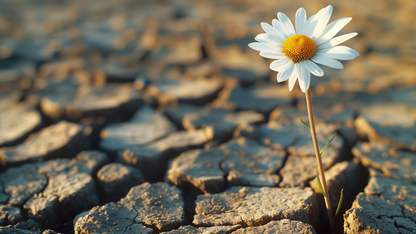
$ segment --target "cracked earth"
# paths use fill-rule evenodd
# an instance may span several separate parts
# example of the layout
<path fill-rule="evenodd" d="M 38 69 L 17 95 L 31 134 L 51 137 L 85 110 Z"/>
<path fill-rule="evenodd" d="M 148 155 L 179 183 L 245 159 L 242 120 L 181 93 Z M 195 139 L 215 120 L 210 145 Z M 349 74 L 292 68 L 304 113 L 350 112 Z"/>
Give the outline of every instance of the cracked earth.
<path fill-rule="evenodd" d="M 337 233 L 416 233 L 416 85 L 415 2 L 411 0 L 366 2 L 356 0 L 333 2 L 321 0 L 294 2 L 289 0 L 275 1 L 137 1 L 125 0 L 118 2 L 109 0 L 41 1 L 6 0 L 0 2 L 0 233 L 72 234 L 95 233 L 330 233 L 322 195 L 316 181 L 316 162 L 309 130 L 300 123 L 299 118 L 307 120 L 305 97 L 298 87 L 289 93 L 286 83 L 276 83 L 276 73 L 269 70 L 270 60 L 264 59 L 247 46 L 261 30 L 260 22 L 270 22 L 279 11 L 286 13 L 293 22 L 296 10 L 303 6 L 310 15 L 329 4 L 334 6 L 332 20 L 344 17 L 354 18 L 340 33 L 358 32 L 358 36 L 345 44 L 361 53 L 358 58 L 344 63 L 344 70 L 324 69 L 325 77 L 311 79 L 311 89 L 319 146 L 323 147 L 335 131 L 339 134 L 322 155 L 332 207 L 337 207 L 340 191 L 344 188 L 344 201 L 335 223 Z"/>

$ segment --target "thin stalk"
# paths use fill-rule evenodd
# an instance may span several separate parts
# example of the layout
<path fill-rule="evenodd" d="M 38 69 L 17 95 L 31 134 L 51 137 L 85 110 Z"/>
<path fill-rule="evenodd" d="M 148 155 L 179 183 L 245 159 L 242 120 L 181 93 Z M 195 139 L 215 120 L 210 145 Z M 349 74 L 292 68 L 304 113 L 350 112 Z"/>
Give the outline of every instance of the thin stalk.
<path fill-rule="evenodd" d="M 331 223 L 332 217 L 332 211 L 331 204 L 329 198 L 329 194 L 327 189 L 323 166 L 319 148 L 318 144 L 314 122 L 312 106 L 312 102 L 311 98 L 310 89 L 308 89 L 305 94 L 306 98 L 309 121 L 312 138 L 315 152 L 318 166 L 318 168 L 323 188 L 327 196 L 324 197 L 327 210 L 327 211 L 332 233 L 335 234 L 335 229 L 333 223 Z"/>

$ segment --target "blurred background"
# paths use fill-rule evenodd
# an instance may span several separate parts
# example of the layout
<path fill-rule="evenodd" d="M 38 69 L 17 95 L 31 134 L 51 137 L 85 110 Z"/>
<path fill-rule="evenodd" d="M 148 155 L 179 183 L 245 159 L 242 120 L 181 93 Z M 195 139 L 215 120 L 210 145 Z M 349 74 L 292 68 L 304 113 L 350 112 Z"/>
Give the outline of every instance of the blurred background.
<path fill-rule="evenodd" d="M 10 83 L 18 83 L 22 89 L 37 88 L 35 79 L 56 79 L 71 78 L 78 84 L 99 84 L 107 82 L 128 82 L 145 76 L 149 80 L 184 78 L 194 78 L 198 76 L 232 76 L 247 84 L 270 78 L 273 82 L 276 75 L 267 70 L 270 60 L 262 58 L 246 46 L 261 32 L 260 22 L 271 22 L 279 11 L 288 15 L 293 22 L 296 10 L 300 7 L 304 7 L 310 16 L 329 4 L 334 5 L 334 11 L 331 21 L 343 17 L 353 17 L 352 21 L 340 33 L 358 32 L 358 36 L 344 44 L 357 50 L 362 56 L 353 61 L 345 63 L 345 70 L 326 69 L 325 78 L 314 79 L 313 86 L 320 93 L 325 92 L 329 83 L 338 91 L 378 93 L 387 89 L 408 87 L 416 85 L 416 69 L 415 65 L 416 53 L 416 14 L 416 3 L 411 0 L 386 0 L 380 1 L 358 0 L 336 1 L 315 0 L 301 1 L 282 0 L 278 1 L 135 1 L 126 0 L 116 1 L 80 1 L 45 1 L 1 0 L 0 5 L 0 79 L 2 90 L 8 89 Z"/>

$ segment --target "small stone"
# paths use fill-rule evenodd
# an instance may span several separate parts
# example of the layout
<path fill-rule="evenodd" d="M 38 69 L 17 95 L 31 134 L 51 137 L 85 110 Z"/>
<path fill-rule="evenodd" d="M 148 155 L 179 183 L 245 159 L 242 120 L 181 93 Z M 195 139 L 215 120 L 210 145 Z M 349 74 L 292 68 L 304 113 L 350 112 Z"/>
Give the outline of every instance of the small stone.
<path fill-rule="evenodd" d="M 4 193 L 11 197 L 8 200 L 8 204 L 19 207 L 22 207 L 26 200 L 33 196 L 35 194 L 40 193 L 44 189 L 48 182 L 46 176 L 37 172 L 37 168 L 32 164 L 28 164 L 18 167 L 11 167 L 7 169 L 7 170 L 0 174 L 0 180 L 4 186 Z"/>
<path fill-rule="evenodd" d="M 144 145 L 165 136 L 170 133 L 176 131 L 176 127 L 165 117 L 150 107 L 146 106 L 140 109 L 130 121 L 124 123 L 112 124 L 106 126 L 100 133 L 102 140 L 100 144 L 100 148 L 108 152 L 115 152 L 126 149 L 126 148 L 137 145 Z"/>
<path fill-rule="evenodd" d="M 263 233 L 286 234 L 296 234 L 300 233 L 305 234 L 316 234 L 314 228 L 310 225 L 306 223 L 300 221 L 285 219 L 281 219 L 283 220 L 275 221 L 271 221 L 265 225 L 254 227 L 241 228 L 231 233 L 234 234 L 240 234 L 259 233 Z"/>
<path fill-rule="evenodd" d="M 379 142 L 364 142 L 362 143 L 358 143 L 352 150 L 353 154 L 360 159 L 364 166 L 373 168 L 381 171 L 387 176 L 395 178 L 404 178 L 409 180 L 416 181 L 416 172 L 414 169 L 416 166 L 416 153 L 408 151 L 402 151 L 395 147 L 388 144 L 383 143 Z"/>
<path fill-rule="evenodd" d="M 88 140 L 84 134 L 82 126 L 77 124 L 64 121 L 61 121 L 60 123 L 49 126 L 36 133 L 33 134 L 21 144 L 11 147 L 4 147 L 0 149 L 0 161 L 2 165 L 10 166 L 14 166 L 29 162 L 35 162 L 39 160 L 46 160 L 61 157 L 73 157 L 79 152 L 90 147 Z"/>
<path fill-rule="evenodd" d="M 14 225 L 19 222 L 23 219 L 21 212 L 21 210 L 17 207 L 16 207 L 9 205 L 0 205 L 0 226 L 10 225 Z"/>
<path fill-rule="evenodd" d="M 223 226 L 203 227 L 195 227 L 191 225 L 185 225 L 187 226 L 182 226 L 178 229 L 167 232 L 163 232 L 161 233 L 172 234 L 180 234 L 184 233 L 193 234 L 226 234 L 231 233 L 236 230 L 241 228 L 241 225 Z"/>
<path fill-rule="evenodd" d="M 177 155 L 187 150 L 194 148 L 201 147 L 213 138 L 213 130 L 210 128 L 205 128 L 194 131 L 182 131 L 174 132 L 163 138 L 145 146 L 130 147 L 130 148 L 124 151 L 120 151 L 118 155 L 118 161 L 124 164 L 133 166 L 140 169 L 147 181 L 156 181 L 163 174 L 165 169 L 167 168 L 168 160 Z"/>
<path fill-rule="evenodd" d="M 193 224 L 199 226 L 210 226 L 233 225 L 240 224 L 250 226 L 255 226 L 262 225 L 272 220 L 290 219 L 300 221 L 311 224 L 315 224 L 317 215 L 317 202 L 315 193 L 309 188 L 291 188 L 285 189 L 264 187 L 260 188 L 252 187 L 242 187 L 236 186 L 229 189 L 222 193 L 201 195 L 197 197 L 196 204 L 196 214 L 194 217 Z M 282 199 L 287 199 L 283 203 Z"/>
<path fill-rule="evenodd" d="M 181 192 L 178 188 L 170 186 L 164 183 L 151 184 L 147 182 L 141 185 L 133 187 L 126 196 L 126 197 L 120 200 L 120 204 L 136 212 L 134 219 L 135 223 L 143 223 L 148 226 L 155 228 L 161 231 L 165 231 L 177 228 L 185 223 L 184 202 L 183 203 Z"/>
<path fill-rule="evenodd" d="M 80 216 L 74 224 L 74 230 L 75 234 L 100 233 L 117 232 L 122 233 L 126 233 L 152 234 L 153 230 L 139 223 L 136 223 L 134 219 L 137 215 L 137 212 L 133 209 L 129 209 L 121 204 L 112 202 L 100 207 L 95 207 L 88 212 Z"/>
<path fill-rule="evenodd" d="M 129 166 L 125 166 L 119 163 L 112 163 L 106 165 L 99 170 L 97 174 L 97 182 L 105 201 L 116 201 L 120 199 L 126 195 L 129 191 L 131 187 L 141 184 L 145 182 L 144 178 L 141 173 L 140 170 Z"/>

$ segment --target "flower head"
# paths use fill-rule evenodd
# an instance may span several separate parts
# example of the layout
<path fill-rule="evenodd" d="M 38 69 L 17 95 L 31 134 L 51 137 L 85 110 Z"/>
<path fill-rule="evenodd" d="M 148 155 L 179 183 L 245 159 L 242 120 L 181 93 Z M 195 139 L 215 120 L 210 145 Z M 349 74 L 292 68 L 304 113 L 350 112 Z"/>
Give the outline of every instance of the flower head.
<path fill-rule="evenodd" d="M 327 6 L 314 15 L 307 19 L 305 10 L 301 8 L 296 12 L 295 29 L 289 18 L 282 12 L 277 13 L 278 20 L 273 18 L 272 25 L 262 22 L 261 26 L 266 33 L 258 34 L 255 39 L 259 42 L 250 43 L 249 47 L 260 52 L 260 55 L 266 58 L 277 59 L 270 64 L 270 69 L 278 72 L 277 81 L 282 82 L 289 79 L 289 90 L 292 90 L 297 79 L 299 78 L 299 84 L 302 91 L 306 92 L 310 85 L 310 81 L 311 73 L 316 76 L 323 76 L 324 72 L 317 64 L 321 64 L 330 67 L 342 70 L 343 66 L 338 60 L 351 60 L 358 56 L 358 52 L 348 47 L 338 45 L 357 35 L 357 33 L 351 33 L 334 37 L 351 19 L 345 17 L 328 24 L 330 18 L 332 13 L 332 6 Z"/>

